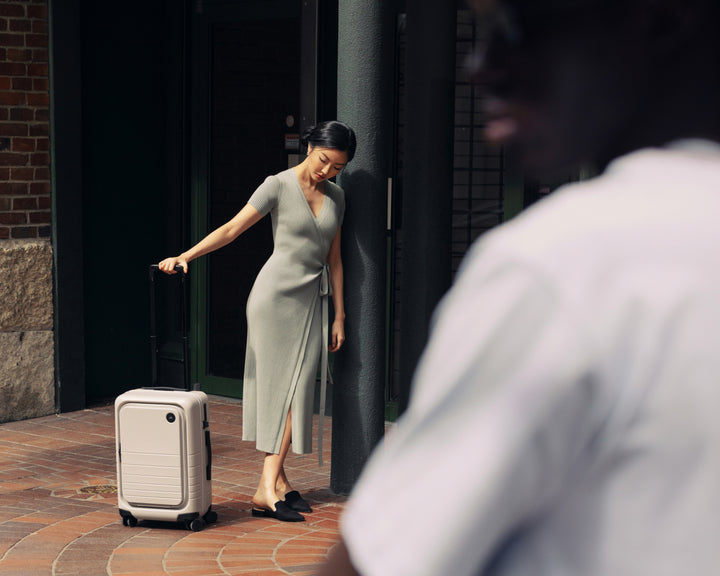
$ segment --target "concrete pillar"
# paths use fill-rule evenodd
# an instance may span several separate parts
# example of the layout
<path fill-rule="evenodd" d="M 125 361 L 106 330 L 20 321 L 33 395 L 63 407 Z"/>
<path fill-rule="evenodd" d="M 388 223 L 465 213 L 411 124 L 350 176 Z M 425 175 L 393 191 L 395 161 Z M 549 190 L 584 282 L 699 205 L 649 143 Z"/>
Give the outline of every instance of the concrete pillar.
<path fill-rule="evenodd" d="M 345 277 L 346 327 L 347 342 L 335 360 L 333 399 L 333 443 L 331 477 L 331 489 L 337 493 L 348 493 L 357 479 L 366 460 L 384 432 L 386 234 L 388 150 L 391 135 L 389 123 L 391 96 L 389 77 L 392 63 L 390 34 L 392 30 L 391 4 L 384 0 L 339 0 L 338 33 L 338 119 L 352 126 L 358 137 L 358 153 L 338 179 L 346 194 L 346 211 L 343 229 L 342 250 Z"/>
<path fill-rule="evenodd" d="M 400 316 L 400 412 L 407 406 L 412 377 L 427 340 L 430 320 L 435 307 L 451 284 L 451 219 L 452 213 L 455 61 L 457 4 L 446 0 L 424 0 L 407 2 L 406 103 L 405 162 L 402 216 L 403 238 L 401 311 Z"/>

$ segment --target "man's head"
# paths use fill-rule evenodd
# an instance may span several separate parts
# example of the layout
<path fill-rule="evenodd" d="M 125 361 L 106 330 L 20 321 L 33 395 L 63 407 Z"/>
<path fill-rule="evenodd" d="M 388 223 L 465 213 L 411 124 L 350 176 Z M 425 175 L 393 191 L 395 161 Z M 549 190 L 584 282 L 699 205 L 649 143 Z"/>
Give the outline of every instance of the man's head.
<path fill-rule="evenodd" d="M 715 30 L 720 12 L 718 0 L 470 0 L 486 33 L 476 56 L 476 77 L 488 94 L 486 138 L 496 142 L 516 142 L 527 170 L 536 171 L 563 168 L 589 162 L 601 167 L 613 157 L 643 146 L 661 145 L 675 138 L 700 137 L 720 139 L 720 41 Z"/>

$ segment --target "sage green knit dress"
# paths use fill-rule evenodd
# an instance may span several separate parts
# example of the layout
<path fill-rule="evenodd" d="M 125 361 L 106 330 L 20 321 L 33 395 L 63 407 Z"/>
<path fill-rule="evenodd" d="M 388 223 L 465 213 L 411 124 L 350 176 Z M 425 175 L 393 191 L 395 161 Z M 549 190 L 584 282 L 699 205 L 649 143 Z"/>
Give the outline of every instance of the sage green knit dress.
<path fill-rule="evenodd" d="M 327 279 L 326 261 L 330 247 L 344 216 L 345 202 L 343 190 L 332 182 L 325 181 L 323 205 L 316 219 L 305 197 L 295 171 L 288 169 L 265 180 L 248 200 L 262 215 L 271 214 L 274 245 L 273 253 L 258 274 L 248 299 L 246 312 L 248 329 L 243 390 L 243 440 L 255 441 L 257 449 L 269 453 L 279 453 L 288 410 L 292 409 L 292 449 L 296 454 L 312 453 L 312 421 L 315 385 L 322 346 L 327 346 L 322 337 L 322 315 L 321 296 L 321 283 Z"/>

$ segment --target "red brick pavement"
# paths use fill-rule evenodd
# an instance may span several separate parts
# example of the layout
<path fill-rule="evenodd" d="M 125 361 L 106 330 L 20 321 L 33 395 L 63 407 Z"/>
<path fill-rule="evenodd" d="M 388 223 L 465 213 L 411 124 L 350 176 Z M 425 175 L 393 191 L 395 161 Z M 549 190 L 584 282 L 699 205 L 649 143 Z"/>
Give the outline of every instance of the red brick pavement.
<path fill-rule="evenodd" d="M 194 533 L 180 526 L 147 522 L 131 528 L 123 526 L 117 509 L 113 407 L 106 406 L 62 415 L 0 425 L 0 573 L 4 576 L 211 576 L 246 575 L 251 576 L 312 575 L 336 542 L 344 498 L 329 493 L 331 419 L 325 420 L 325 465 L 319 469 L 316 456 L 288 456 L 285 468 L 296 489 L 303 493 L 315 510 L 304 523 L 286 523 L 250 517 L 250 500 L 258 481 L 262 458 L 251 443 L 241 442 L 241 403 L 213 397 L 209 406 L 213 447 L 213 509 L 218 512 L 219 522 Z"/>

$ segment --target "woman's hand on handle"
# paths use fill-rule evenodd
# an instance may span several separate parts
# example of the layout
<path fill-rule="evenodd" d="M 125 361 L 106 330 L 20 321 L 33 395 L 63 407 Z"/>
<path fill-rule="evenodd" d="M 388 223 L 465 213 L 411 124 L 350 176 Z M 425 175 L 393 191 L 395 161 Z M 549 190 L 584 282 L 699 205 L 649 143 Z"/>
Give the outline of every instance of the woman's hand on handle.
<path fill-rule="evenodd" d="M 159 269 L 168 274 L 175 274 L 174 267 L 178 265 L 182 266 L 186 274 L 188 270 L 188 262 L 223 247 L 231 242 L 263 217 L 251 204 L 246 204 L 244 208 L 232 219 L 210 233 L 193 247 L 176 257 L 167 258 L 159 263 Z"/>
<path fill-rule="evenodd" d="M 158 264 L 159 269 L 167 274 L 176 274 L 175 266 L 180 265 L 183 269 L 186 275 L 188 271 L 188 264 L 186 260 L 181 257 L 170 257 L 165 259 Z"/>

